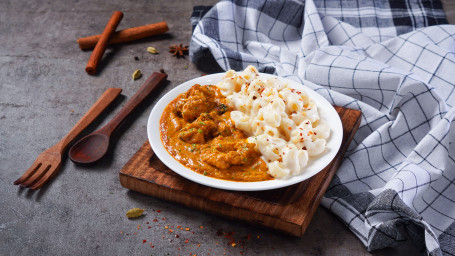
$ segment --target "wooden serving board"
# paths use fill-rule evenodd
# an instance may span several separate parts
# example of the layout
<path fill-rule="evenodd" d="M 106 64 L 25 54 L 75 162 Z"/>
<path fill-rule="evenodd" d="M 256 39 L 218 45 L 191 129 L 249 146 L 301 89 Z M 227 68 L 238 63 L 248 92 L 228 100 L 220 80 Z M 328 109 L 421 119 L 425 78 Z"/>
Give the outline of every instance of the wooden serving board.
<path fill-rule="evenodd" d="M 209 187 L 193 182 L 182 177 L 167 168 L 153 153 L 148 141 L 139 149 L 120 171 L 120 181 L 123 186 L 129 189 L 159 198 L 179 203 L 192 208 L 234 219 L 242 220 L 257 226 L 268 227 L 295 236 L 302 236 L 317 208 L 328 186 L 337 170 L 350 143 L 360 123 L 361 111 L 339 107 L 335 107 L 341 119 L 343 126 L 343 141 L 340 149 L 334 160 L 322 171 L 308 180 L 288 187 L 266 191 L 252 192 L 244 192 L 223 190 Z"/>

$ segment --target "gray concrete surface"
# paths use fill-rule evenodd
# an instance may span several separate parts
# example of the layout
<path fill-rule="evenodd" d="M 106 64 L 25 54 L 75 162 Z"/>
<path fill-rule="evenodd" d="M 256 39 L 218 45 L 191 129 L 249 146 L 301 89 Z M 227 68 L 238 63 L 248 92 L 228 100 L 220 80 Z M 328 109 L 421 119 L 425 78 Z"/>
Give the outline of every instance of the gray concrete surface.
<path fill-rule="evenodd" d="M 214 0 L 148 1 L 143 0 L 125 1 L 82 0 L 78 1 L 2 1 L 0 3 L 0 249 L 0 255 L 180 255 L 241 255 L 344 255 L 368 255 L 417 254 L 413 246 L 407 243 L 400 247 L 370 253 L 352 233 L 326 209 L 319 207 L 305 235 L 300 238 L 294 238 L 190 209 L 125 189 L 119 183 L 118 171 L 146 140 L 146 120 L 154 104 L 159 97 L 182 82 L 213 70 L 200 70 L 186 58 L 175 59 L 166 51 L 169 44 L 188 43 L 191 35 L 189 19 L 193 6 L 213 4 Z M 54 144 L 65 135 L 107 87 L 123 87 L 123 98 L 119 100 L 94 124 L 85 133 L 92 131 L 110 120 L 113 116 L 149 75 L 161 68 L 169 74 L 169 83 L 159 94 L 149 99 L 118 131 L 109 155 L 93 167 L 79 166 L 66 159 L 58 176 L 42 190 L 35 192 L 13 186 L 12 182 L 24 172 L 41 152 Z M 79 50 L 75 39 L 101 32 L 113 10 L 120 10 L 125 13 L 119 29 L 163 21 L 169 22 L 169 34 L 109 48 L 104 57 L 97 76 L 88 76 L 84 70 L 91 52 Z M 128 221 L 124 212 L 133 207 L 145 208 L 147 212 L 143 218 Z M 144 78 L 132 82 L 131 73 L 136 69 L 142 70 Z M 238 245 L 233 247 L 227 243 L 231 240 L 220 234 L 230 232 Z M 155 46 L 161 53 L 153 56 L 145 51 L 147 46 Z M 164 226 L 170 227 L 175 232 L 171 233 Z M 178 226 L 191 229 L 182 231 Z"/>

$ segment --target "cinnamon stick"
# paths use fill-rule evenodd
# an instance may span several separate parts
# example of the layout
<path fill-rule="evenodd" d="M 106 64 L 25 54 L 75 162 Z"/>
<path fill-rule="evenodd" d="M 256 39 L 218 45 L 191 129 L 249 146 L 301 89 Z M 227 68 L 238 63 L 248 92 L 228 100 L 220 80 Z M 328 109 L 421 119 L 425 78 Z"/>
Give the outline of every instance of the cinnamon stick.
<path fill-rule="evenodd" d="M 130 28 L 116 32 L 111 36 L 107 44 L 110 45 L 132 41 L 137 40 L 151 36 L 165 33 L 169 30 L 168 26 L 166 22 L 160 22 L 158 23 L 150 24 L 142 26 Z M 86 37 L 77 39 L 80 49 L 85 50 L 93 48 L 101 37 L 101 34 L 97 35 Z"/>
<path fill-rule="evenodd" d="M 119 11 L 115 11 L 112 15 L 107 24 L 91 55 L 86 67 L 86 72 L 89 74 L 95 74 L 98 63 L 100 60 L 107 46 L 108 41 L 110 37 L 115 31 L 115 30 L 123 17 L 123 13 Z"/>

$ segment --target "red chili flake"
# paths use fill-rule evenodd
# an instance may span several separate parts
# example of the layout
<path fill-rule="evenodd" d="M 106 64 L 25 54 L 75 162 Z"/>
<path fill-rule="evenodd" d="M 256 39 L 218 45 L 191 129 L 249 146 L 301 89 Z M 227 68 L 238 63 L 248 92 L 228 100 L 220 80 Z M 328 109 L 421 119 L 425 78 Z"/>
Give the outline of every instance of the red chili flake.
<path fill-rule="evenodd" d="M 203 229 L 203 226 L 200 226 L 201 229 Z"/>
<path fill-rule="evenodd" d="M 162 210 L 157 210 L 158 213 L 162 212 L 160 211 Z"/>
<path fill-rule="evenodd" d="M 178 250 L 181 250 L 179 247 Z"/>
<path fill-rule="evenodd" d="M 175 238 L 179 238 L 179 235 L 177 234 L 175 234 Z"/>
<path fill-rule="evenodd" d="M 292 130 L 292 128 L 290 127 L 288 127 L 288 130 Z"/>
<path fill-rule="evenodd" d="M 316 131 L 315 133 L 314 131 L 314 135 L 317 135 Z"/>
<path fill-rule="evenodd" d="M 158 222 L 158 220 L 157 219 L 153 219 L 154 222 Z"/>
<path fill-rule="evenodd" d="M 148 222 L 146 222 L 146 224 L 151 224 Z"/>
<path fill-rule="evenodd" d="M 195 232 L 192 232 L 192 234 L 195 234 Z"/>
<path fill-rule="evenodd" d="M 302 133 L 300 133 L 300 136 L 302 136 Z"/>
<path fill-rule="evenodd" d="M 306 150 L 307 150 L 307 148 L 305 146 L 301 149 Z"/>
<path fill-rule="evenodd" d="M 257 97 L 255 96 L 254 96 L 252 97 L 254 101 Z"/>
<path fill-rule="evenodd" d="M 189 231 L 191 229 L 187 227 L 187 228 L 184 229 L 187 231 Z"/>
<path fill-rule="evenodd" d="M 166 220 L 166 218 L 162 218 L 162 220 Z"/>
<path fill-rule="evenodd" d="M 152 245 L 151 248 L 152 248 L 156 247 Z"/>
<path fill-rule="evenodd" d="M 169 229 L 169 232 L 173 233 L 173 230 Z"/>
<path fill-rule="evenodd" d="M 297 91 L 297 94 L 301 94 L 301 92 L 299 91 Z"/>
<path fill-rule="evenodd" d="M 148 229 L 151 229 L 151 226 L 148 226 Z"/>
<path fill-rule="evenodd" d="M 144 238 L 143 243 L 144 244 L 147 242 Z"/>
<path fill-rule="evenodd" d="M 178 227 L 177 225 L 177 228 L 181 228 L 180 224 Z"/>
<path fill-rule="evenodd" d="M 185 243 L 188 243 L 190 241 L 187 239 L 186 238 Z"/>

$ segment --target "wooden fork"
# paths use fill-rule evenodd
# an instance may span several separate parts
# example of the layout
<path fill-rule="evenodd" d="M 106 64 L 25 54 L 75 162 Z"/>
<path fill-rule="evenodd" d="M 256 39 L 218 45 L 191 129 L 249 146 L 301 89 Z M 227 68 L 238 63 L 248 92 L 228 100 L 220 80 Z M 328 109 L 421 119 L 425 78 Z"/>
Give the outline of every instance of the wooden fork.
<path fill-rule="evenodd" d="M 102 95 L 79 121 L 75 125 L 67 135 L 60 141 L 56 144 L 39 155 L 30 168 L 18 179 L 14 183 L 14 185 L 19 185 L 22 187 L 28 188 L 35 190 L 39 189 L 57 173 L 61 167 L 62 157 L 63 153 L 69 144 L 91 123 L 101 114 L 104 109 L 112 103 L 117 96 L 121 93 L 122 89 L 118 88 L 108 88 Z"/>

